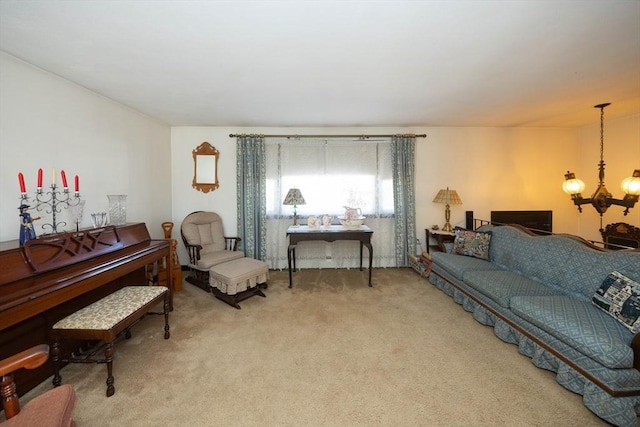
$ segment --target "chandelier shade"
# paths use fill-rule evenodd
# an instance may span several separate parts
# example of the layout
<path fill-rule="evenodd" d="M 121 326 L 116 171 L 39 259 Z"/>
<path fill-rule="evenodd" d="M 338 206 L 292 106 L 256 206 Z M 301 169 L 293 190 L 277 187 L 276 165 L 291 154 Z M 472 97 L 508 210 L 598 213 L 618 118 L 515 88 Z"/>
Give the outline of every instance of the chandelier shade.
<path fill-rule="evenodd" d="M 583 181 L 575 178 L 575 174 L 568 172 L 565 175 L 565 181 L 563 184 L 563 189 L 565 193 L 572 195 L 581 193 L 585 189 L 585 185 Z"/>
<path fill-rule="evenodd" d="M 624 193 L 623 199 L 616 199 L 607 189 L 604 182 L 605 174 L 604 149 L 604 110 L 610 103 L 597 104 L 594 108 L 600 108 L 600 151 L 599 174 L 599 183 L 597 188 L 590 198 L 583 198 L 581 194 L 585 187 L 584 182 L 576 178 L 574 173 L 567 171 L 563 185 L 564 192 L 570 195 L 579 212 L 582 212 L 582 205 L 587 204 L 591 204 L 602 217 L 609 207 L 613 205 L 621 206 L 625 208 L 624 215 L 627 215 L 630 209 L 634 207 L 640 196 L 640 169 L 635 169 L 632 176 L 624 179 L 621 184 L 621 188 Z"/>
<path fill-rule="evenodd" d="M 621 188 L 624 193 L 629 195 L 640 196 L 640 168 L 634 171 L 632 176 L 624 179 L 621 184 Z"/>

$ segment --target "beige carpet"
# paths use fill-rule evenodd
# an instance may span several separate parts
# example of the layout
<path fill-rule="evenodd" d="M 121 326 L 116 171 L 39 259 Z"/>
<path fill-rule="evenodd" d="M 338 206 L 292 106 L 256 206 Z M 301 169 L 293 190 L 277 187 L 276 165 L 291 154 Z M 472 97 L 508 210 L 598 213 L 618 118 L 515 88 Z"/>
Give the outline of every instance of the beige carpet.
<path fill-rule="evenodd" d="M 133 329 L 133 338 L 117 345 L 114 366 L 116 394 L 105 398 L 105 365 L 70 365 L 62 370 L 63 382 L 73 384 L 79 397 L 75 418 L 79 426 L 588 426 L 607 425 L 582 405 L 580 396 L 566 390 L 555 382 L 555 374 L 534 367 L 529 358 L 518 354 L 516 346 L 501 342 L 489 327 L 482 326 L 450 298 L 409 269 L 376 269 L 373 273 L 373 289 L 366 286 L 366 270 L 307 270 L 295 273 L 294 289 L 288 289 L 287 272 L 272 271 L 266 298 L 253 297 L 241 303 L 242 310 L 234 309 L 186 282 L 175 298 L 175 309 L 171 316 L 171 339 L 162 340 L 162 316 L 148 317 Z M 28 394 L 24 400 L 51 387 L 50 379 Z"/>

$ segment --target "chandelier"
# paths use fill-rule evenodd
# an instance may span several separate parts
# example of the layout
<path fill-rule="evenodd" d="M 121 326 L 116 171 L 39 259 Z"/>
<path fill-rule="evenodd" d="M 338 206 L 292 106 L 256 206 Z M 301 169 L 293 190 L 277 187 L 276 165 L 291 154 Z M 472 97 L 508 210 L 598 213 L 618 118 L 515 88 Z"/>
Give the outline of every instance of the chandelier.
<path fill-rule="evenodd" d="M 617 205 L 625 208 L 624 215 L 626 216 L 631 208 L 638 202 L 640 194 L 640 169 L 635 169 L 632 176 L 624 179 L 621 184 L 621 188 L 625 195 L 623 199 L 615 199 L 605 186 L 604 179 L 605 174 L 604 151 L 604 109 L 611 103 L 603 103 L 593 107 L 600 109 L 600 151 L 599 174 L 599 184 L 596 190 L 590 198 L 583 198 L 581 194 L 585 187 L 584 182 L 576 178 L 574 173 L 568 171 L 565 175 L 565 180 L 563 184 L 563 190 L 570 195 L 579 212 L 583 212 L 581 205 L 586 204 L 591 204 L 601 216 L 604 214 L 611 205 Z"/>

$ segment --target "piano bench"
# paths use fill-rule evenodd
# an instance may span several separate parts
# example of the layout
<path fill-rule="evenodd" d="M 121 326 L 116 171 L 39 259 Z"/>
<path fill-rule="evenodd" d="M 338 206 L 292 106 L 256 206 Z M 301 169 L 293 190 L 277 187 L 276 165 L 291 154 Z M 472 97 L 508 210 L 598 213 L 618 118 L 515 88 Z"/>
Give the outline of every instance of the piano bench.
<path fill-rule="evenodd" d="M 168 317 L 169 313 L 170 296 L 169 289 L 163 286 L 127 286 L 93 303 L 66 317 L 54 324 L 51 331 L 52 347 L 52 359 L 54 367 L 53 385 L 57 388 L 61 383 L 60 368 L 63 363 L 106 363 L 108 372 L 106 396 L 110 397 L 115 393 L 114 380 L 112 373 L 112 366 L 114 350 L 114 341 L 123 335 L 128 339 L 131 335 L 129 329 L 147 314 L 163 314 L 165 319 L 164 334 L 165 340 L 170 337 Z M 100 346 L 80 354 L 72 354 L 69 359 L 60 357 L 60 341 L 64 339 L 87 340 L 95 340 L 99 342 Z M 163 300 L 163 313 L 153 313 L 149 311 Z M 96 354 L 104 348 L 104 358 L 96 358 Z"/>

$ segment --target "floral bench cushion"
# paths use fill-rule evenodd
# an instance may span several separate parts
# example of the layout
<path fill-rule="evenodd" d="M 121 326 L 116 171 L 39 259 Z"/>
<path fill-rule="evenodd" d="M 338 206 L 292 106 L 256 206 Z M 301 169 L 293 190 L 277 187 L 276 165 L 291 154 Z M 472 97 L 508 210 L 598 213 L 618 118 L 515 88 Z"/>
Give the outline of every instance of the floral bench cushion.
<path fill-rule="evenodd" d="M 632 368 L 634 355 L 630 344 L 633 334 L 605 313 L 592 306 L 591 302 L 583 302 L 574 298 L 565 296 L 518 296 L 511 299 L 511 310 L 518 315 L 589 357 L 610 368 Z"/>
<path fill-rule="evenodd" d="M 128 317 L 140 308 L 169 291 L 167 287 L 161 286 L 129 286 L 121 289 L 85 307 L 66 317 L 54 324 L 53 329 L 63 329 L 67 330 L 71 329 L 110 330 L 120 322 Z"/>

